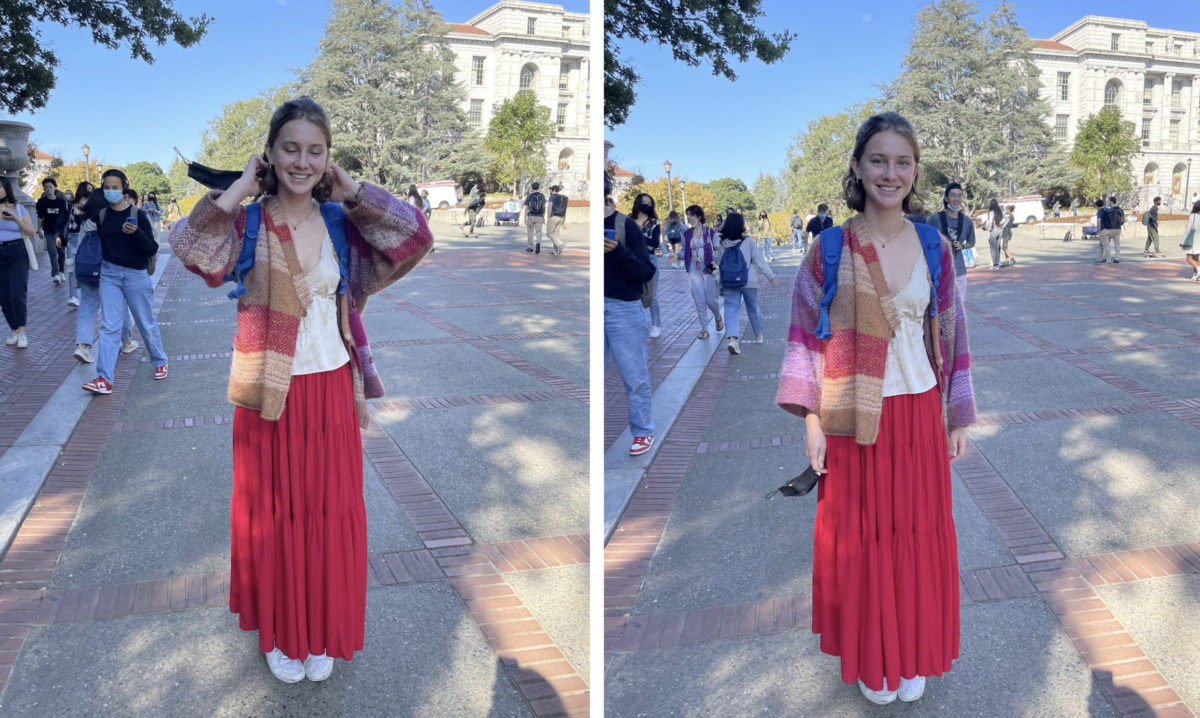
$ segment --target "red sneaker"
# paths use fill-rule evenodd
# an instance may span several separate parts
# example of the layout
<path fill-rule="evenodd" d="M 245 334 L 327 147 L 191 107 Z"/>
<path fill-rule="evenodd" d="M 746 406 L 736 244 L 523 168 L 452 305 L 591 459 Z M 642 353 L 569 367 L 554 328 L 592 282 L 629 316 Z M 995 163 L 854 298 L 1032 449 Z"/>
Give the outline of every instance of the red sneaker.
<path fill-rule="evenodd" d="M 161 380 L 167 378 L 168 372 L 167 365 L 166 364 L 154 367 L 154 380 Z"/>
<path fill-rule="evenodd" d="M 92 393 L 108 395 L 112 393 L 112 384 L 107 380 L 99 376 L 82 386 L 84 390 Z"/>
<path fill-rule="evenodd" d="M 630 456 L 636 456 L 641 455 L 649 451 L 654 441 L 654 436 L 640 436 L 634 438 L 633 443 L 630 449 Z"/>

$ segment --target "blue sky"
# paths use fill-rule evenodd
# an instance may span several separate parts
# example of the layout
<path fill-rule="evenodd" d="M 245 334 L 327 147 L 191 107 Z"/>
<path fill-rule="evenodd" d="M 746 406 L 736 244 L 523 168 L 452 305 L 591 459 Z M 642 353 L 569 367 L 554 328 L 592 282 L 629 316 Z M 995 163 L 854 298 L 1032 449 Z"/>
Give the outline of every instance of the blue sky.
<path fill-rule="evenodd" d="M 206 14 L 215 19 L 201 43 L 185 50 L 173 44 L 151 47 L 154 65 L 131 59 L 127 48 L 113 50 L 94 44 L 86 31 L 49 24 L 41 26 L 43 41 L 51 43 L 60 61 L 56 85 L 45 108 L 14 117 L 36 127 L 32 135 L 43 150 L 62 156 L 66 162 L 82 160 L 82 144 L 88 143 L 91 157 L 118 166 L 141 160 L 156 161 L 167 171 L 176 145 L 190 160 L 197 153 L 205 123 L 220 112 L 223 106 L 294 78 L 292 70 L 309 64 L 322 35 L 328 6 L 323 0 L 176 0 L 175 7 L 184 17 Z M 464 22 L 495 3 L 491 0 L 434 0 L 433 4 L 449 22 Z M 589 0 L 562 0 L 556 3 L 573 12 L 589 12 Z"/>
<path fill-rule="evenodd" d="M 772 174 L 783 168 L 788 147 L 810 120 L 878 95 L 875 84 L 890 82 L 897 74 L 913 30 L 912 16 L 926 3 L 916 0 L 863 0 L 826 3 L 764 0 L 760 27 L 772 31 L 786 29 L 798 34 L 787 57 L 769 67 L 754 60 L 733 66 L 739 77 L 735 83 L 715 76 L 704 66 L 693 68 L 673 60 L 668 49 L 658 45 L 641 46 L 625 41 L 621 46 L 623 55 L 632 59 L 643 80 L 628 123 L 605 135 L 615 146 L 611 154 L 627 169 L 642 169 L 649 177 L 661 177 L 663 160 L 672 162 L 672 175 L 703 182 L 722 177 L 736 177 L 752 185 L 760 170 Z M 1088 14 L 1142 20 L 1152 27 L 1200 32 L 1200 16 L 1184 12 L 1180 3 L 1151 4 L 1112 0 L 1014 0 L 1017 17 L 1032 38 L 1046 39 Z M 978 2 L 983 15 L 995 8 L 995 0 Z"/>

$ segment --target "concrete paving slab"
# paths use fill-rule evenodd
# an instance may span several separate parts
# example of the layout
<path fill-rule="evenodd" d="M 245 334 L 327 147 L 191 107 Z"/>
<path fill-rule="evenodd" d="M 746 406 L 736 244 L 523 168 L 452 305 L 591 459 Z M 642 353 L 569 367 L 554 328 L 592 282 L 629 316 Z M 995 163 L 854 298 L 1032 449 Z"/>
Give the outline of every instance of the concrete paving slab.
<path fill-rule="evenodd" d="M 491 307 L 457 309 L 435 308 L 428 310 L 434 314 L 471 333 L 481 336 L 518 333 L 535 333 L 557 331 L 579 331 L 588 329 L 588 322 L 572 318 L 533 304 L 515 304 Z M 571 298 L 578 298 L 582 292 L 578 289 L 572 289 Z"/>
<path fill-rule="evenodd" d="M 222 323 L 205 326 L 201 325 L 170 325 L 160 327 L 165 352 L 169 355 L 218 352 L 228 352 L 232 350 L 234 336 L 236 335 L 236 323 Z M 198 326 L 203 326 L 203 331 L 197 331 Z"/>
<path fill-rule="evenodd" d="M 508 573 L 505 578 L 585 681 L 589 681 L 590 671 L 589 644 L 589 565 L 578 565 L 549 569 Z"/>
<path fill-rule="evenodd" d="M 1195 506 L 1200 505 L 1200 485 L 1188 478 L 1196 474 L 1195 429 L 1166 414 L 1144 414 L 970 429 L 972 440 L 1063 550 L 1071 557 L 1196 540 Z"/>
<path fill-rule="evenodd" d="M 406 282 L 401 282 L 389 290 L 390 294 L 406 300 L 420 306 L 427 306 L 433 304 L 451 304 L 507 302 L 512 299 L 478 286 L 459 284 L 444 286 L 405 286 Z"/>
<path fill-rule="evenodd" d="M 551 390 L 548 385 L 467 344 L 458 344 L 373 348 L 376 366 L 382 376 L 387 398 L 396 399 L 510 393 Z"/>
<path fill-rule="evenodd" d="M 1192 314 L 1185 315 L 1172 315 L 1145 317 L 1146 320 L 1200 337 L 1200 316 Z M 1172 341 L 1182 341 L 1182 338 L 1178 338 Z M 1189 298 L 1188 301 L 1194 301 Z"/>
<path fill-rule="evenodd" d="M 1166 577 L 1149 581 L 1100 587 L 1097 591 L 1115 617 L 1127 629 L 1174 689 L 1191 706 L 1200 705 L 1200 676 L 1196 671 L 1200 641 L 1200 575 Z"/>
<path fill-rule="evenodd" d="M 368 312 L 361 316 L 370 341 L 374 342 L 387 341 L 449 338 L 450 334 L 406 311 Z M 376 300 L 381 308 L 394 308 L 394 306 L 384 301 Z"/>
<path fill-rule="evenodd" d="M 1056 358 L 1033 358 L 1026 359 L 976 363 L 971 368 L 977 411 L 980 415 L 999 413 L 1041 411 L 1050 409 L 1096 407 L 1135 403 L 1137 398 L 1106 383 Z"/>
<path fill-rule="evenodd" d="M 673 650 L 616 655 L 606 673 L 605 702 L 608 715 L 665 718 L 718 715 L 731 718 L 774 716 L 841 718 L 868 716 L 967 716 L 982 718 L 1079 718 L 1117 715 L 1040 598 L 1030 598 L 969 606 L 962 610 L 961 656 L 949 673 L 928 679 L 924 697 L 911 705 L 897 701 L 883 708 L 867 703 L 856 685 L 841 683 L 838 659 L 819 653 L 818 638 L 805 631 L 712 643 Z"/>
<path fill-rule="evenodd" d="M 1022 328 L 1039 337 L 1060 347 L 1073 350 L 1101 347 L 1125 347 L 1140 344 L 1154 344 L 1179 342 L 1180 338 L 1167 332 L 1142 325 L 1129 320 L 1108 317 L 1108 318 L 1024 325 Z"/>
<path fill-rule="evenodd" d="M 0 458 L 0 550 L 6 551 L 12 541 L 51 469 L 61 453 L 62 447 L 58 445 L 11 446 Z"/>
<path fill-rule="evenodd" d="M 590 380 L 590 374 L 588 358 L 590 338 L 586 335 L 533 340 L 506 340 L 495 342 L 517 355 L 529 360 L 582 387 L 587 387 Z"/>
<path fill-rule="evenodd" d="M 56 588 L 91 586 L 228 570 L 230 533 L 229 507 L 232 491 L 232 426 L 114 434 L 108 439 L 51 581 Z"/>
<path fill-rule="evenodd" d="M 2 714 L 6 718 L 68 718 L 102 715 L 160 718 L 211 716 L 215 718 L 318 716 L 388 716 L 490 718 L 530 715 L 527 708 L 479 631 L 445 582 L 436 582 L 368 590 L 366 644 L 351 662 L 336 660 L 333 674 L 326 682 L 285 684 L 272 677 L 257 646 L 257 634 L 239 631 L 236 618 L 223 607 L 32 629 L 10 681 Z"/>
<path fill-rule="evenodd" d="M 624 468 L 605 468 L 604 473 L 603 483 L 604 489 L 604 542 L 608 541 L 639 482 L 646 472 L 645 468 L 640 467 Z M 621 444 L 627 452 L 627 444 Z"/>
<path fill-rule="evenodd" d="M 228 299 L 226 295 L 215 291 L 212 296 L 207 298 L 188 301 L 178 301 L 164 302 L 157 317 L 159 322 L 192 322 L 198 320 L 211 320 L 220 319 L 236 324 L 237 314 L 237 302 Z M 168 298 L 175 298 L 173 288 Z"/>
<path fill-rule="evenodd" d="M 416 550 L 423 549 L 424 545 L 417 533 L 384 486 L 381 479 L 371 463 L 364 456 L 364 475 L 363 482 L 367 521 L 367 545 L 369 553 L 379 553 Z"/>
<path fill-rule="evenodd" d="M 1002 318 L 1011 320 L 1019 319 L 1049 318 L 1083 316 L 1105 316 L 1098 310 L 1092 309 L 1055 299 L 1013 302 L 989 302 L 986 306 L 987 311 Z M 968 302 L 968 312 L 974 300 L 970 298 Z M 969 291 L 967 296 L 972 297 Z"/>
<path fill-rule="evenodd" d="M 585 295 L 587 288 L 573 281 L 564 282 L 552 277 L 533 280 L 527 283 L 506 285 L 503 286 L 504 291 L 523 296 L 536 300 L 556 300 L 565 301 L 576 300 Z"/>
<path fill-rule="evenodd" d="M 553 307 L 560 309 L 570 311 L 590 317 L 590 303 L 587 301 L 564 301 L 554 303 Z"/>
<path fill-rule="evenodd" d="M 154 380 L 151 362 L 139 363 L 131 388 L 118 415 L 119 421 L 146 420 L 215 415 L 232 415 L 235 407 L 229 403 L 227 390 L 232 359 L 228 358 L 209 359 L 174 362 L 169 365 L 169 379 L 162 381 Z M 118 361 L 134 361 L 129 356 Z M 79 393 L 87 395 L 80 388 Z"/>
<path fill-rule="evenodd" d="M 970 353 L 974 356 L 1038 352 L 1039 348 L 1019 338 L 999 327 L 991 326 L 975 326 L 968 329 Z"/>
<path fill-rule="evenodd" d="M 1180 399 L 1200 397 L 1200 346 L 1186 348 L 1164 349 L 1092 355 L 1088 357 L 1092 361 L 1136 382 L 1149 389 L 1169 398 Z"/>
<path fill-rule="evenodd" d="M 805 429 L 804 421 L 778 408 L 774 403 L 779 385 L 779 379 L 769 379 L 744 382 L 727 382 L 722 392 L 704 437 L 704 441 L 751 439 L 774 436 L 801 434 Z"/>
<path fill-rule="evenodd" d="M 1134 313 L 1144 313 L 1168 311 L 1173 312 L 1191 312 L 1200 315 L 1200 306 L 1180 301 L 1178 299 L 1156 296 L 1148 296 L 1142 295 L 1135 289 L 1129 293 L 1117 296 L 1096 297 L 1088 301 L 1095 306 L 1119 312 Z"/>
<path fill-rule="evenodd" d="M 786 351 L 787 343 L 780 341 L 769 341 L 763 344 L 740 344 L 741 353 L 732 357 L 730 368 L 730 376 L 747 375 L 753 375 L 776 372 L 780 371 Z M 774 339 L 785 335 L 785 329 L 780 329 L 773 333 L 769 331 L 764 338 Z M 728 353 L 727 347 L 728 343 L 723 335 L 718 335 L 721 340 L 718 352 Z"/>
<path fill-rule="evenodd" d="M 581 450 L 588 422 L 588 407 L 580 402 L 560 401 L 379 414 L 375 416 L 477 542 L 484 543 L 503 540 L 588 532 L 588 464 L 586 451 Z"/>

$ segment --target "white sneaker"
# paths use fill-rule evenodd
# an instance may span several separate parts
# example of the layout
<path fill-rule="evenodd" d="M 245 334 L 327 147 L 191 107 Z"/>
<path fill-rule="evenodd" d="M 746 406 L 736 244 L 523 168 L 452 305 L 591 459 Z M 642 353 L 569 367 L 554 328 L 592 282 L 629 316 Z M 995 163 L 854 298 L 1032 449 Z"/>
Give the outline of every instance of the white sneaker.
<path fill-rule="evenodd" d="M 921 698 L 925 689 L 926 682 L 924 677 L 918 676 L 913 679 L 901 679 L 900 686 L 897 692 L 899 699 L 904 702 L 913 702 Z"/>
<path fill-rule="evenodd" d="M 734 337 L 729 339 L 728 346 L 728 351 L 732 354 L 740 354 L 739 338 Z"/>
<path fill-rule="evenodd" d="M 331 674 L 333 667 L 333 659 L 329 658 L 324 653 L 319 656 L 310 655 L 303 663 L 305 676 L 311 681 L 316 682 L 326 680 Z"/>
<path fill-rule="evenodd" d="M 6 341 L 6 345 L 11 346 L 16 344 L 19 336 L 16 331 L 12 331 L 10 335 Z"/>
<path fill-rule="evenodd" d="M 889 704 L 895 700 L 897 696 L 897 691 L 887 691 L 886 679 L 884 679 L 884 691 L 876 691 L 869 689 L 860 678 L 858 684 L 863 695 L 871 702 L 878 705 L 885 705 Z"/>
<path fill-rule="evenodd" d="M 55 286 L 61 284 L 61 279 L 59 275 L 54 273 L 51 277 L 52 282 Z"/>
<path fill-rule="evenodd" d="M 761 334 L 756 334 L 753 343 L 759 344 L 763 344 L 764 342 L 764 336 Z"/>
<path fill-rule="evenodd" d="M 28 343 L 27 336 L 25 332 L 21 332 L 17 337 L 16 344 L 17 348 L 23 349 L 28 347 Z"/>
<path fill-rule="evenodd" d="M 652 326 L 649 333 L 649 338 L 655 338 L 660 337 L 661 333 L 659 326 Z"/>
<path fill-rule="evenodd" d="M 78 297 L 73 296 L 68 299 L 67 305 L 71 307 L 76 307 L 76 308 L 80 306 L 80 302 Z"/>
<path fill-rule="evenodd" d="M 65 273 L 60 272 L 59 275 L 61 282 L 65 283 L 69 280 L 65 274 Z"/>
<path fill-rule="evenodd" d="M 281 681 L 287 683 L 294 683 L 303 680 L 306 674 L 304 663 L 297 659 L 289 659 L 276 647 L 270 652 L 264 654 L 269 667 L 274 676 Z"/>
<path fill-rule="evenodd" d="M 73 355 L 78 361 L 86 363 L 94 363 L 95 359 L 91 356 L 89 347 L 84 346 L 82 347 L 77 347 Z"/>
<path fill-rule="evenodd" d="M 135 340 L 131 340 L 121 345 L 120 350 L 122 354 L 128 354 L 133 352 L 139 347 L 139 343 Z"/>

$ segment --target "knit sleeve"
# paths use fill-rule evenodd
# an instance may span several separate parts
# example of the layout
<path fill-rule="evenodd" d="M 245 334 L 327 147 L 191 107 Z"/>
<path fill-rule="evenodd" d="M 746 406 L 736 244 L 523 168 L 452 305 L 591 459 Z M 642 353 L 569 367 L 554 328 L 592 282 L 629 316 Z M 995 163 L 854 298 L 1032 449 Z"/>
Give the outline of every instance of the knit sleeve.
<path fill-rule="evenodd" d="M 943 238 L 941 257 L 942 267 L 938 290 L 938 309 L 941 349 L 947 380 L 946 392 L 948 413 L 948 430 L 966 427 L 976 422 L 976 409 L 970 370 L 970 357 L 965 313 L 963 303 L 956 282 L 953 254 L 947 241 Z M 946 320 L 953 316 L 953 321 Z"/>
<path fill-rule="evenodd" d="M 809 413 L 820 414 L 822 383 L 824 374 L 826 342 L 817 339 L 815 333 L 819 317 L 819 305 L 822 294 L 823 276 L 819 250 L 815 247 L 807 253 L 799 269 L 793 291 L 791 319 L 788 334 L 788 344 L 780 374 L 781 378 L 776 403 L 787 412 L 803 418 Z"/>
<path fill-rule="evenodd" d="M 240 205 L 232 212 L 227 212 L 217 205 L 216 201 L 223 193 L 214 189 L 201 198 L 187 218 L 182 219 L 173 225 L 169 237 L 173 253 L 180 259 L 188 270 L 202 277 L 209 287 L 218 287 L 225 282 L 225 276 L 231 271 L 241 251 L 243 229 L 245 221 L 245 207 Z"/>
<path fill-rule="evenodd" d="M 431 250 L 433 237 L 423 214 L 406 202 L 399 201 L 384 189 L 374 185 L 363 183 L 362 200 L 352 208 L 346 207 L 348 241 L 351 245 L 350 280 L 352 295 L 361 300 L 382 290 L 408 273 Z"/>

